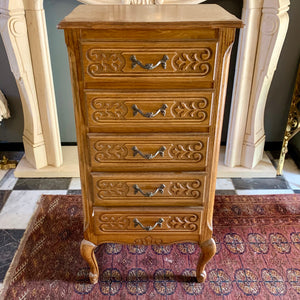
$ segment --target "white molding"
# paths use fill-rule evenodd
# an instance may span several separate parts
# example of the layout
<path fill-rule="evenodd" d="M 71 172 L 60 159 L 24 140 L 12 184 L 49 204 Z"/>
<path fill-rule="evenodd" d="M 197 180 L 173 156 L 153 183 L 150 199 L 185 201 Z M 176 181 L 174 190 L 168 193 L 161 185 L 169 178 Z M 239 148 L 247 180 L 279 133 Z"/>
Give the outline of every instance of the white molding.
<path fill-rule="evenodd" d="M 262 158 L 265 142 L 264 119 L 264 114 L 267 97 L 274 73 L 275 72 L 288 27 L 289 19 L 287 12 L 289 8 L 290 0 L 265 0 L 263 4 L 260 32 L 257 50 L 256 60 L 250 98 L 246 127 L 243 144 L 241 161 L 241 165 L 250 168 L 255 167 Z"/>
<path fill-rule="evenodd" d="M 60 136 L 57 113 L 56 104 L 52 74 L 47 31 L 46 27 L 45 14 L 42 8 L 42 1 L 29 1 L 29 4 L 36 3 L 36 6 L 30 9 L 25 11 L 29 41 L 31 52 L 31 56 L 34 57 L 32 66 L 34 73 L 34 77 L 39 108 L 40 113 L 42 117 L 41 122 L 46 149 L 47 159 L 47 165 L 58 167 L 63 164 Z"/>
<path fill-rule="evenodd" d="M 10 66 L 18 87 L 22 103 L 24 118 L 24 124 L 23 141 L 25 150 L 26 158 L 31 165 L 37 169 L 50 165 L 58 167 L 62 164 L 62 157 L 54 91 L 50 61 L 47 32 L 42 0 L 37 0 L 33 1 L 29 0 L 0 0 L 0 29 L 5 48 L 8 56 Z"/>
<path fill-rule="evenodd" d="M 229 121 L 227 139 L 225 157 L 225 165 L 232 168 L 241 164 L 242 146 L 246 127 L 246 123 L 248 115 L 248 110 L 251 91 L 255 62 L 259 33 L 260 29 L 261 15 L 263 0 L 244 0 L 244 4 L 242 12 L 242 22 L 247 25 L 240 30 L 239 41 L 239 46 L 237 56 L 233 89 L 231 104 L 230 117 Z"/>
<path fill-rule="evenodd" d="M 288 26 L 288 19 L 289 0 L 244 0 L 243 17 L 243 21 L 248 26 L 241 30 L 232 102 L 225 158 L 225 164 L 230 167 L 240 166 L 239 165 L 249 168 L 253 168 L 262 160 L 265 142 L 264 121 L 264 114 L 267 97 L 273 76 L 275 71 L 286 34 Z"/>
<path fill-rule="evenodd" d="M 242 165 L 252 169 L 261 159 L 265 141 L 263 124 L 265 103 L 270 85 L 278 60 L 287 29 L 289 0 L 244 0 L 243 14 L 242 18 L 245 24 L 245 28 L 241 30 L 229 126 L 225 159 L 225 164 L 230 167 Z M 36 168 L 51 165 L 58 167 L 62 164 L 62 158 L 52 75 L 45 19 L 43 7 L 43 0 L 0 0 L 0 27 L 12 71 L 16 79 L 22 102 L 24 117 L 24 142 L 26 159 Z M 77 0 L 83 3 L 94 4 L 143 4 L 147 3 L 166 4 L 195 4 L 205 2 L 204 0 Z"/>
<path fill-rule="evenodd" d="M 47 166 L 46 151 L 42 130 L 38 103 L 36 93 L 35 82 L 33 73 L 29 42 L 28 39 L 26 21 L 24 7 L 21 1 L 7 1 L 2 0 L 0 3 L 0 24 L 1 34 L 8 57 L 11 70 L 16 80 L 17 85 L 22 103 L 24 118 L 24 124 L 23 141 L 26 154 L 28 161 L 36 168 Z"/>

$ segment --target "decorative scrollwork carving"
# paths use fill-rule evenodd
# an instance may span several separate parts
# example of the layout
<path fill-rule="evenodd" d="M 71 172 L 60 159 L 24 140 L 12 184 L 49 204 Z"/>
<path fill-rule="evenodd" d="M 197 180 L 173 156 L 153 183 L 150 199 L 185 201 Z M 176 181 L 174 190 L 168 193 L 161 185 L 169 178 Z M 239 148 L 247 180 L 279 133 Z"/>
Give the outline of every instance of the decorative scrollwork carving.
<path fill-rule="evenodd" d="M 200 180 L 194 180 L 196 181 L 188 182 L 175 182 L 170 185 L 169 190 L 169 191 L 171 195 L 175 195 L 178 197 L 188 197 L 199 198 L 201 195 L 201 188 L 202 184 Z"/>
<path fill-rule="evenodd" d="M 197 230 L 198 226 L 196 222 L 198 221 L 198 216 L 196 215 L 191 215 L 189 216 L 174 216 L 170 217 L 167 221 L 167 224 L 170 228 L 175 229 L 182 230 L 182 229 L 190 231 L 194 231 Z"/>
<path fill-rule="evenodd" d="M 100 141 L 97 141 L 94 145 L 94 147 L 97 152 L 95 155 L 95 159 L 98 163 L 104 160 L 123 159 L 127 156 L 128 152 L 127 147 L 123 144 L 105 144 Z"/>
<path fill-rule="evenodd" d="M 97 194 L 98 197 L 102 199 L 103 198 L 110 197 L 108 198 L 115 197 L 125 197 L 127 194 L 129 190 L 129 188 L 126 182 L 111 181 L 107 181 L 99 180 L 96 184 L 96 185 L 99 190 Z"/>
<path fill-rule="evenodd" d="M 92 48 L 86 52 L 86 56 L 88 60 L 92 62 L 91 64 L 88 64 L 87 69 L 88 74 L 92 77 L 97 77 L 103 75 L 103 73 L 116 72 L 121 71 L 125 64 L 125 60 L 123 56 L 119 53 L 110 53 L 106 52 L 104 53 L 102 49 Z"/>
<path fill-rule="evenodd" d="M 196 72 L 200 74 L 200 76 L 206 76 L 211 70 L 211 64 L 207 61 L 212 58 L 212 50 L 209 48 L 203 48 L 197 52 L 191 53 L 181 53 L 174 56 L 173 61 L 174 65 L 177 69 L 178 71 L 189 72 Z"/>
<path fill-rule="evenodd" d="M 206 120 L 208 116 L 207 111 L 204 110 L 208 107 L 208 99 L 203 97 L 197 101 L 183 101 L 177 102 L 173 105 L 171 109 L 172 113 L 175 117 L 184 118 L 190 118 L 197 119 L 202 122 L 202 121 Z"/>
<path fill-rule="evenodd" d="M 99 216 L 99 223 L 100 221 L 99 227 L 101 231 L 108 231 L 125 230 L 127 229 L 130 223 L 130 219 L 126 216 L 116 216 L 109 214 L 103 214 Z"/>
<path fill-rule="evenodd" d="M 199 142 L 192 144 L 180 144 L 174 145 L 169 148 L 169 153 L 170 157 L 175 158 L 181 160 L 193 160 L 198 162 L 202 160 L 204 155 L 200 152 L 202 151 L 204 146 L 202 142 L 200 140 Z"/>
<path fill-rule="evenodd" d="M 9 32 L 14 35 L 12 36 L 18 37 L 26 36 L 27 32 L 26 20 L 24 16 L 14 16 L 9 19 L 8 24 Z"/>
<path fill-rule="evenodd" d="M 94 98 L 91 103 L 91 107 L 95 110 L 92 115 L 93 120 L 96 122 L 101 122 L 102 120 L 123 119 L 127 113 L 127 107 L 121 102 L 106 102 L 102 100 L 100 99 L 102 98 Z"/>
<path fill-rule="evenodd" d="M 144 238 L 136 239 L 134 242 L 134 244 L 149 245 L 159 245 L 163 243 L 164 242 L 160 239 L 153 238 L 153 237 L 149 235 Z"/>

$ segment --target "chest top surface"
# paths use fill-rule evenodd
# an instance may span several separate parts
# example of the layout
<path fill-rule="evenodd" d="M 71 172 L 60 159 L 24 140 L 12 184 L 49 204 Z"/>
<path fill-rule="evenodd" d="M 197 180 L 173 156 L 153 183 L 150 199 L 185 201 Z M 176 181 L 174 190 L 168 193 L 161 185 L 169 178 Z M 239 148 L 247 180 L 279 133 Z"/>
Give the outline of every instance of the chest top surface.
<path fill-rule="evenodd" d="M 63 29 L 71 28 L 94 29 L 124 25 L 138 26 L 147 24 L 149 27 L 156 26 L 181 26 L 194 25 L 206 27 L 214 26 L 215 27 L 233 27 L 238 28 L 242 27 L 242 22 L 236 17 L 217 5 L 203 4 L 199 5 L 80 5 L 77 7 L 59 23 L 58 28 Z"/>

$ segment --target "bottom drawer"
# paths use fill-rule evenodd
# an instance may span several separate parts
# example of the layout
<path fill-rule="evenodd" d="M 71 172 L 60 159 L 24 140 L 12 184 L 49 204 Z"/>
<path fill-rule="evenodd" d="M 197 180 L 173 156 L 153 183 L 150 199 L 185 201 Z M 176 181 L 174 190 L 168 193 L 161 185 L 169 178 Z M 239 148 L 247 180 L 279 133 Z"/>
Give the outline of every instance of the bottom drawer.
<path fill-rule="evenodd" d="M 197 233 L 200 229 L 202 214 L 202 209 L 198 207 L 192 208 L 183 208 L 163 207 L 132 209 L 123 207 L 115 208 L 104 208 L 94 207 L 93 226 L 94 224 L 94 234 L 107 234 L 131 232 L 132 234 L 137 233 L 169 233 L 173 234 L 182 233 Z"/>

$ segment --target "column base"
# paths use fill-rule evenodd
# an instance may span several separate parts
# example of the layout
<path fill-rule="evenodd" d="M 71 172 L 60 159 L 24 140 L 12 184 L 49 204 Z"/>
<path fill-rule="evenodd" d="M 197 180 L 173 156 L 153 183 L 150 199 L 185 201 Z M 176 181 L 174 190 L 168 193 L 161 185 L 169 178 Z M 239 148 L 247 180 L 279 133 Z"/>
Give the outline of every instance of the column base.
<path fill-rule="evenodd" d="M 39 169 L 35 169 L 28 161 L 25 155 L 23 157 L 20 161 L 16 168 L 14 173 L 15 177 L 26 178 L 40 178 L 63 177 L 79 177 L 79 166 L 78 159 L 77 146 L 63 146 L 62 149 L 63 159 L 63 163 L 60 167 L 48 166 Z"/>
<path fill-rule="evenodd" d="M 244 142 L 243 146 L 242 147 L 242 151 L 241 164 L 243 167 L 250 168 L 255 168 L 257 165 L 262 159 L 264 151 L 265 140 L 265 136 L 263 135 L 255 144 L 251 143 Z"/>
<path fill-rule="evenodd" d="M 230 167 L 226 166 L 224 162 L 225 156 L 225 146 L 221 146 L 217 174 L 217 178 L 272 178 L 276 177 L 276 170 L 269 158 L 265 152 L 263 152 L 263 156 L 261 161 L 254 168 L 250 169 L 242 166 Z"/>

